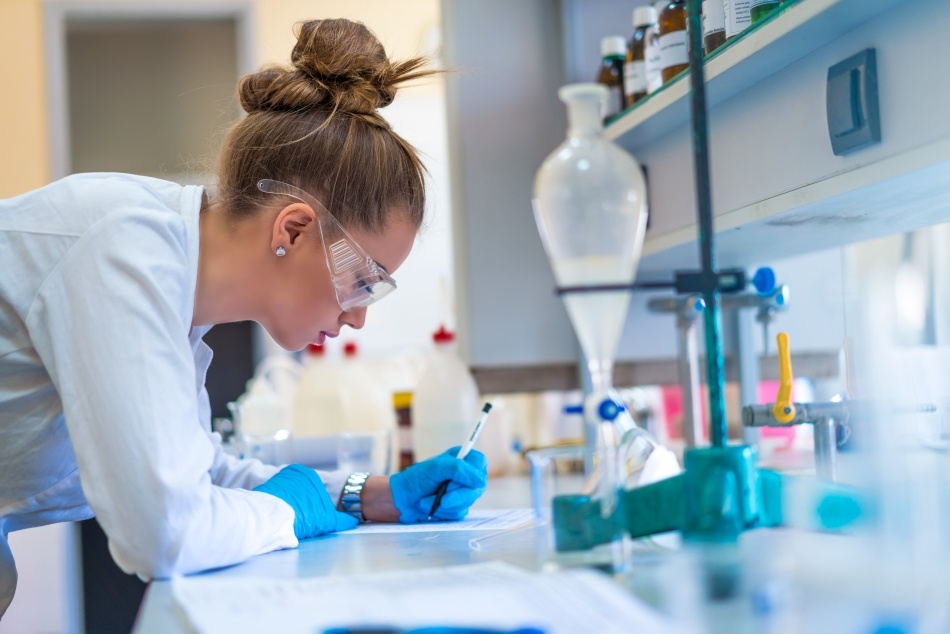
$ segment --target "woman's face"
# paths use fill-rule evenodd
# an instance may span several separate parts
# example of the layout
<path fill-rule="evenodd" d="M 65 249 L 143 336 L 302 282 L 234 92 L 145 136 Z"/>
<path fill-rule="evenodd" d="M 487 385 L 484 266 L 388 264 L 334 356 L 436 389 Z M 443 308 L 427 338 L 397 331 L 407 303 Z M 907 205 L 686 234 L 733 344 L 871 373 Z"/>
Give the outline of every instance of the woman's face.
<path fill-rule="evenodd" d="M 260 323 L 281 347 L 288 350 L 300 350 L 310 343 L 322 344 L 327 337 L 336 337 L 345 325 L 355 329 L 363 328 L 366 317 L 366 307 L 343 311 L 338 302 L 335 288 L 330 278 L 320 234 L 312 224 L 294 237 L 283 242 L 286 252 L 277 264 L 278 279 L 270 294 L 272 299 Z M 376 263 L 392 275 L 407 257 L 414 243 L 417 230 L 400 210 L 391 210 L 389 224 L 381 233 L 377 233 L 348 229 L 349 234 Z"/>

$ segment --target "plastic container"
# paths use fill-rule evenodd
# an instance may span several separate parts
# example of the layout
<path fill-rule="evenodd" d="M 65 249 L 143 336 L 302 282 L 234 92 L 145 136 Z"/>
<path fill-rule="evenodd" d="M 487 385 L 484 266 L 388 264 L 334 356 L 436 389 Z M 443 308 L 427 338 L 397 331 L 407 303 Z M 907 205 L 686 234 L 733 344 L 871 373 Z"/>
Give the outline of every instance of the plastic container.
<path fill-rule="evenodd" d="M 233 416 L 234 446 L 239 456 L 258 459 L 265 463 L 279 465 L 291 462 L 292 423 L 290 408 L 285 394 L 279 393 L 273 376 L 276 365 L 271 359 L 267 359 L 259 367 L 254 376 L 247 384 L 247 391 L 235 401 L 227 405 Z M 286 367 L 293 372 L 297 371 L 296 365 L 287 360 Z"/>
<path fill-rule="evenodd" d="M 295 437 L 300 438 L 308 438 L 332 435 L 345 430 L 343 409 L 339 396 L 339 365 L 326 357 L 325 346 L 312 344 L 305 351 L 304 368 L 296 387 L 292 408 Z"/>
<path fill-rule="evenodd" d="M 344 358 L 339 367 L 339 395 L 343 412 L 343 431 L 352 432 L 386 430 L 396 430 L 396 416 L 391 404 L 391 397 L 377 374 L 373 373 L 368 365 L 360 359 L 357 343 L 347 342 L 344 346 Z"/>
<path fill-rule="evenodd" d="M 469 370 L 459 357 L 457 352 L 454 333 L 442 327 L 432 335 L 435 346 L 423 371 L 413 397 L 412 408 L 412 432 L 414 457 L 416 462 L 427 459 L 464 442 L 482 407 L 477 386 Z M 487 432 L 491 425 L 490 419 L 482 433 Z"/>

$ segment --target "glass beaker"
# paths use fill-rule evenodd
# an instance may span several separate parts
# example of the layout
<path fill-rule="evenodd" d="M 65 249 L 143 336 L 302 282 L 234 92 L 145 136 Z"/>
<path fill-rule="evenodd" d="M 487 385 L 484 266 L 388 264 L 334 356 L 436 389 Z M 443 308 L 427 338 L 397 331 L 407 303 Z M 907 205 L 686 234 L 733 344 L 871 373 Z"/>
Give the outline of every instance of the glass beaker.
<path fill-rule="evenodd" d="M 337 469 L 348 473 L 365 472 L 375 474 L 387 475 L 391 473 L 393 464 L 393 430 L 376 430 L 361 432 L 345 432 L 337 435 Z"/>
<path fill-rule="evenodd" d="M 593 498 L 600 487 L 601 474 L 605 462 L 600 450 L 582 445 L 543 448 L 527 452 L 530 469 L 532 506 L 536 519 L 536 547 L 539 560 L 543 568 L 553 568 L 575 566 L 595 566 L 614 572 L 622 570 L 627 560 L 629 541 L 624 535 L 618 512 L 621 501 L 619 489 L 611 505 L 599 506 L 606 512 L 595 520 L 598 524 L 598 532 L 607 536 L 607 542 L 586 550 L 564 551 L 564 543 L 559 543 L 552 509 L 555 499 L 564 496 Z"/>

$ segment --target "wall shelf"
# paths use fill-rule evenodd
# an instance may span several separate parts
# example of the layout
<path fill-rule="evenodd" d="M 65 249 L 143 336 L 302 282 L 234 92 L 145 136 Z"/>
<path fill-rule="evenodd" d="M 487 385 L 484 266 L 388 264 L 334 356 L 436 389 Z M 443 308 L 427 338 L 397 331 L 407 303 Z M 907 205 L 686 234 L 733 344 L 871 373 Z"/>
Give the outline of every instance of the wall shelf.
<path fill-rule="evenodd" d="M 768 262 L 780 258 L 922 228 L 950 221 L 950 137 L 868 166 L 838 174 L 826 179 L 754 204 L 718 215 L 714 219 L 719 266 L 723 267 L 742 266 L 750 262 Z M 650 236 L 645 240 L 639 273 L 648 278 L 655 273 L 665 280 L 669 271 L 698 264 L 697 225 L 693 224 L 681 229 Z"/>
<path fill-rule="evenodd" d="M 758 25 L 708 58 L 705 66 L 708 108 L 711 109 L 836 39 L 885 11 L 901 4 L 903 0 L 799 0 Z M 624 146 L 633 151 L 638 147 L 649 143 L 678 128 L 690 124 L 688 71 L 684 73 L 643 102 L 629 109 L 610 122 L 606 129 L 607 138 L 621 141 Z"/>

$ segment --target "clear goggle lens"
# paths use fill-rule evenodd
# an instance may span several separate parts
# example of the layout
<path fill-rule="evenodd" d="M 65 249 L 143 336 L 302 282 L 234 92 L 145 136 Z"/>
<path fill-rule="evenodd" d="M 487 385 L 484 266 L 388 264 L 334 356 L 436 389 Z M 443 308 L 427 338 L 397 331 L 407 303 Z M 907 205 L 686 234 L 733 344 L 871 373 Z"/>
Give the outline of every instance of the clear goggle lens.
<path fill-rule="evenodd" d="M 377 269 L 371 273 L 363 275 L 349 284 L 338 284 L 336 288 L 338 301 L 343 310 L 347 311 L 368 306 L 388 295 L 396 288 L 395 283 L 385 272 Z"/>

